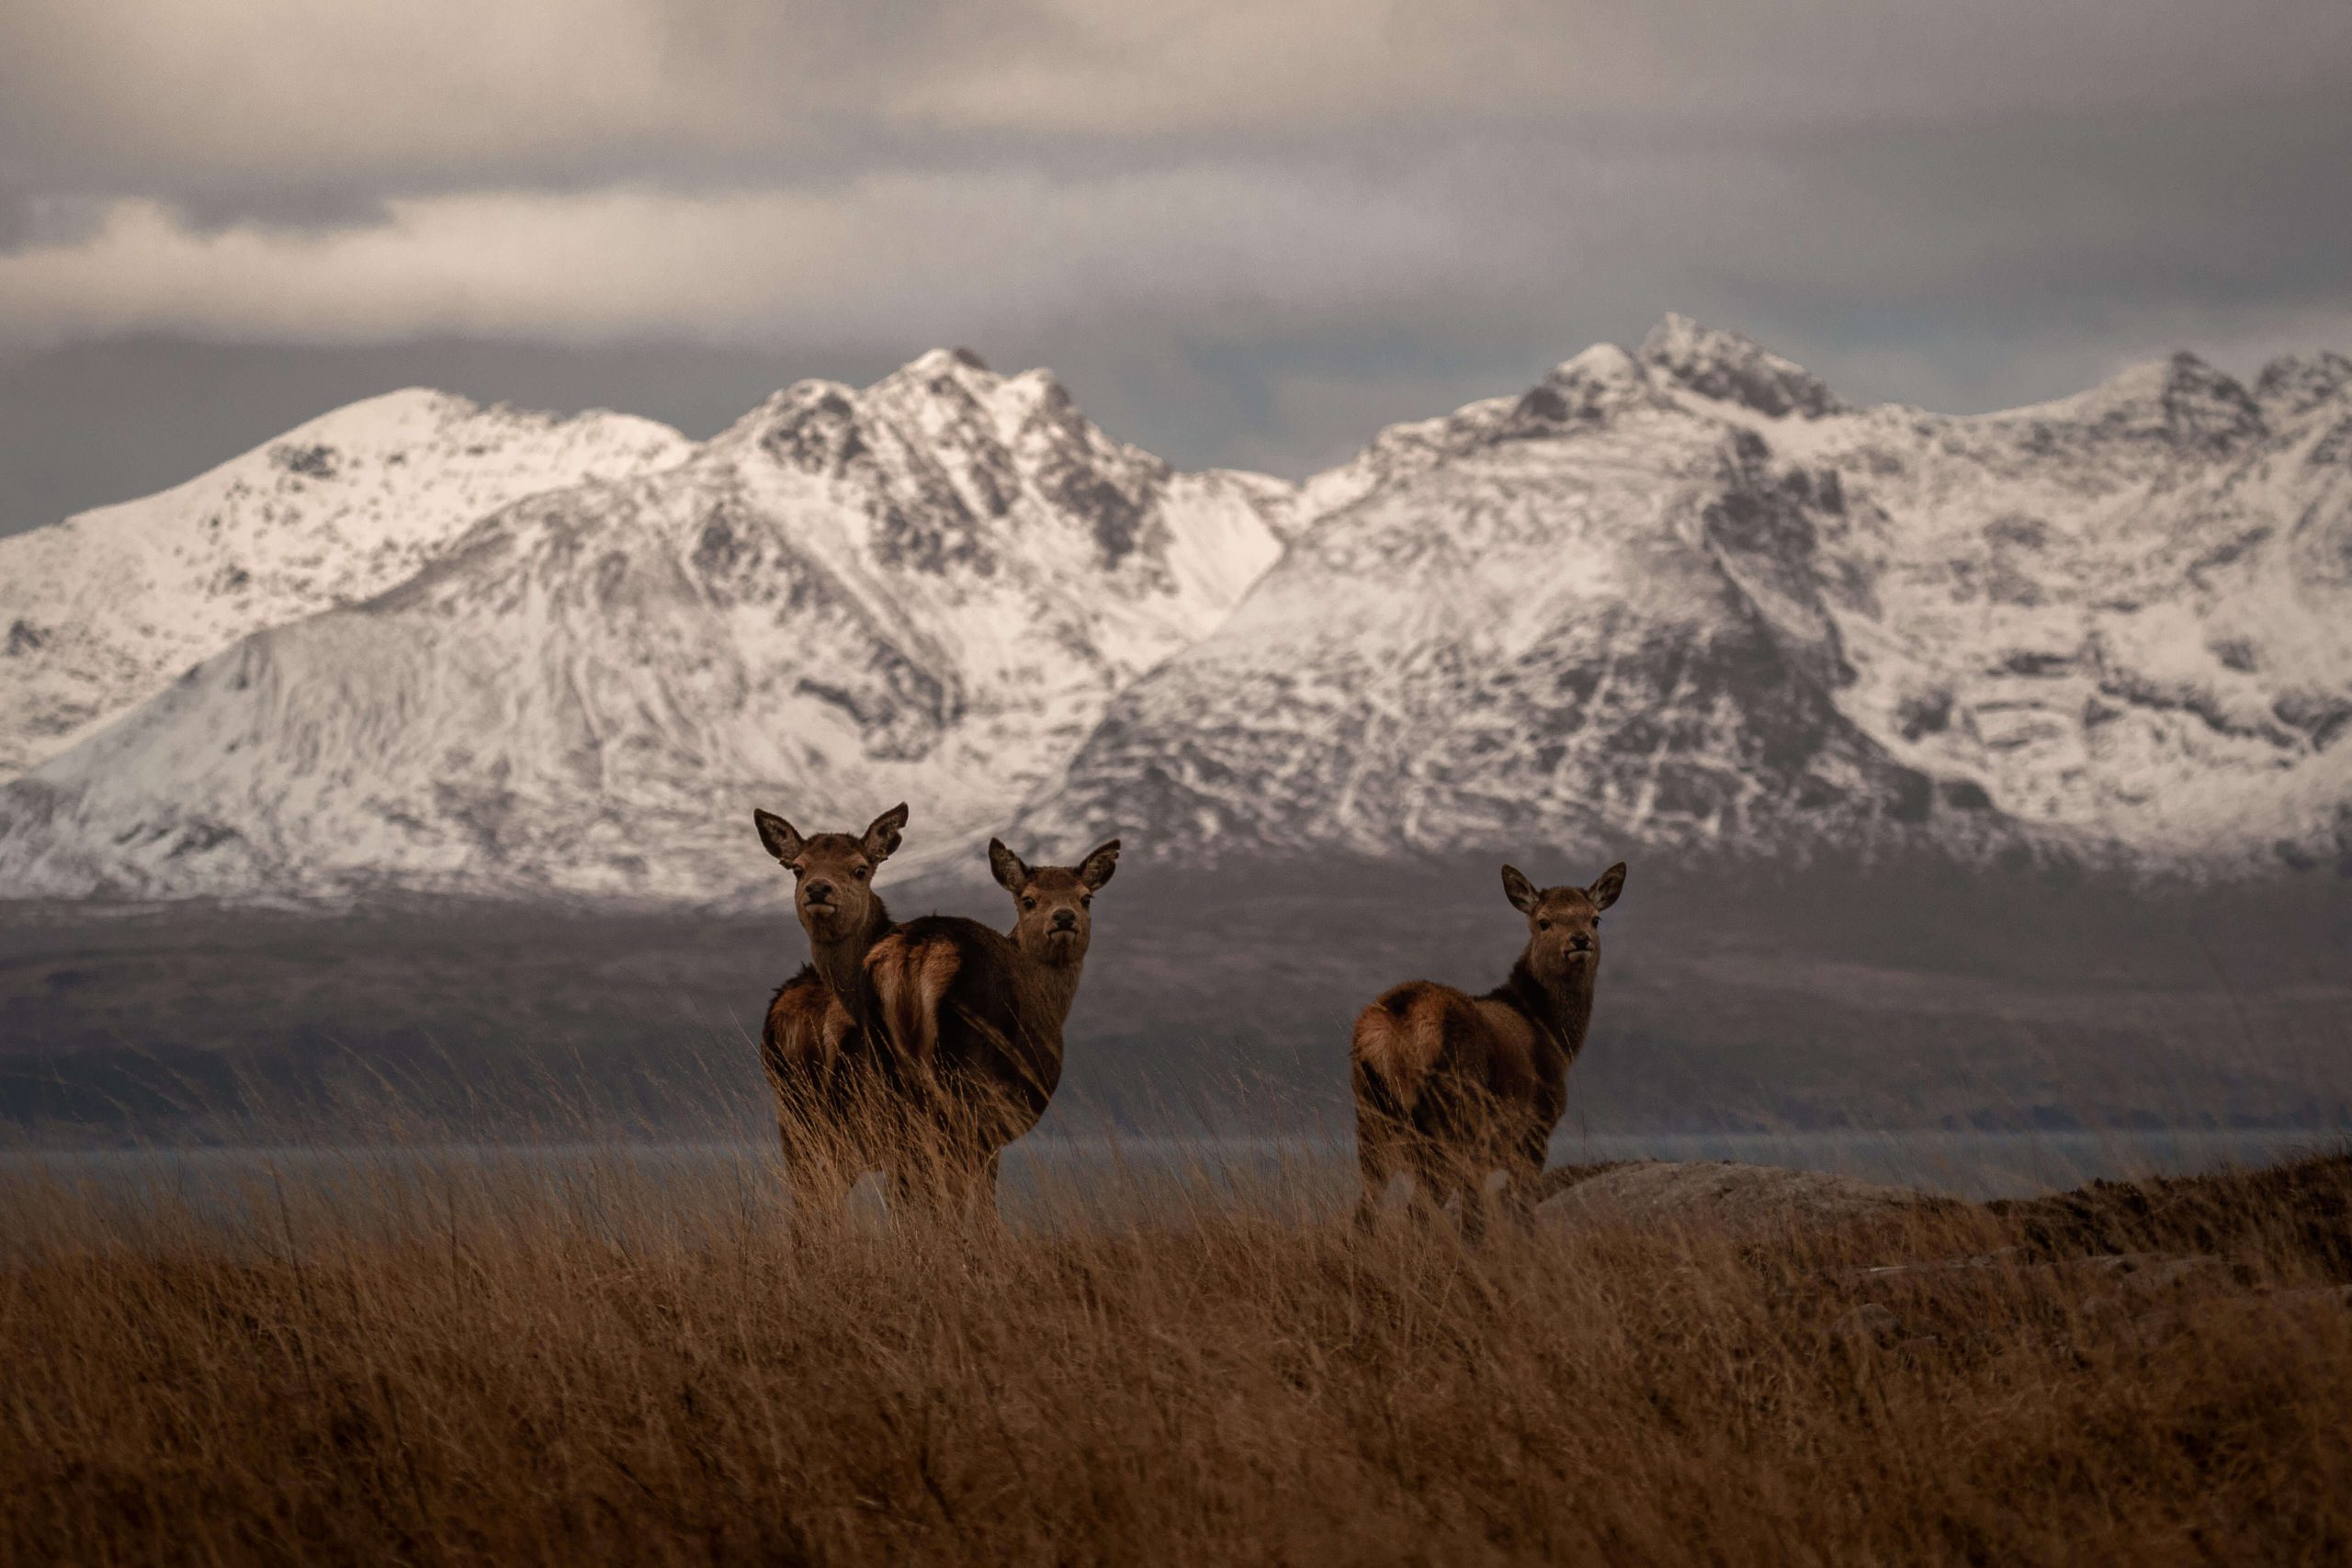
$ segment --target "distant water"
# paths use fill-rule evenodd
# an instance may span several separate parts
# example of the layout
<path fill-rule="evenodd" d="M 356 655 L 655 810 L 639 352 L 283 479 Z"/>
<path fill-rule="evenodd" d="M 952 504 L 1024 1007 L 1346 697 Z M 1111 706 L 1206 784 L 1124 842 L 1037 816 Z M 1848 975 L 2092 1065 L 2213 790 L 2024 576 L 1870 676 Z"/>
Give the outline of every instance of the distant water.
<path fill-rule="evenodd" d="M 700 1216 L 763 1213 L 779 1203 L 782 1182 L 769 1146 L 729 1143 L 635 1143 L 17 1150 L 0 1153 L 0 1185 L 18 1204 L 41 1192 L 68 1193 L 144 1208 L 160 1203 L 197 1218 L 266 1228 L 290 1195 L 307 1210 L 433 1213 L 450 1201 L 490 1213 L 513 1201 L 552 1200 L 571 1213 L 596 1211 L 625 1191 Z M 1968 1198 L 2016 1196 L 2080 1186 L 2089 1181 L 2267 1164 L 2345 1144 L 2344 1133 L 2316 1130 L 2065 1133 L 1839 1132 L 1785 1134 L 1633 1134 L 1560 1136 L 1551 1149 L 1554 1164 L 1631 1160 L 1725 1160 L 1819 1170 Z M 1008 1218 L 1118 1217 L 1214 1197 L 1260 1199 L 1304 1218 L 1336 1210 L 1353 1195 L 1353 1150 L 1344 1140 L 1297 1138 L 1030 1138 L 1006 1153 L 1001 1189 Z M 880 1215 L 886 1202 L 872 1178 L 853 1199 L 854 1209 Z"/>

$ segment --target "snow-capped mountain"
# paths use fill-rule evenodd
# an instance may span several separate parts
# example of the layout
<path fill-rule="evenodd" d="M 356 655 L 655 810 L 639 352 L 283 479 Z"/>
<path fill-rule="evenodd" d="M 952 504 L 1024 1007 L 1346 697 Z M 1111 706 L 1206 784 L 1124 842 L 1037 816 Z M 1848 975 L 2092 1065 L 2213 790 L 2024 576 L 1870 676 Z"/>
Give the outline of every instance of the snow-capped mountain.
<path fill-rule="evenodd" d="M 2239 873 L 2352 858 L 2352 365 L 2335 355 L 2278 361 L 2251 391 L 2189 355 L 2133 370 L 2075 399 L 1969 419 L 1844 404 L 1804 370 L 1742 338 L 1668 317 L 1634 355 L 1605 345 L 1575 357 L 1526 394 L 1385 433 L 1354 461 L 1305 487 L 1316 521 L 1223 628 L 1124 693 L 1057 787 L 1024 812 L 1023 830 L 1057 840 L 1124 830 L 1136 849 L 1193 861 L 1223 852 L 1337 847 L 1368 853 L 1493 846 L 1659 844 L 1776 852 L 1923 844 L 1972 855 L 2000 850 Z"/>
<path fill-rule="evenodd" d="M 484 513 L 535 491 L 659 468 L 683 458 L 690 446 L 679 433 L 648 420 L 597 412 L 569 420 L 477 404 L 442 393 L 410 389 L 338 409 L 162 494 L 81 513 L 60 525 L 0 540 L 0 784 L 65 750 L 155 694 L 193 663 L 256 631 L 374 595 L 406 579 Z"/>
<path fill-rule="evenodd" d="M 197 666 L 158 698 L 0 795 L 0 880 L 33 892 L 326 893 L 384 886 L 713 898 L 776 882 L 745 825 L 754 801 L 786 809 L 807 827 L 860 820 L 901 796 L 920 803 L 911 850 L 943 852 L 1001 821 L 1066 761 L 1119 689 L 1214 628 L 1281 550 L 1292 488 L 1254 475 L 1183 473 L 1102 434 L 1046 372 L 1000 378 L 969 355 L 932 353 L 865 391 L 821 381 L 791 387 L 675 465 L 539 492 L 491 513 L 408 579 L 371 600 L 261 631 Z"/>
<path fill-rule="evenodd" d="M 360 408 L 419 422 L 411 434 L 315 434 L 350 410 L 151 502 L 112 539 L 85 519 L 0 546 L 0 616 L 20 624 L 3 713 L 31 771 L 0 791 L 0 889 L 10 895 L 304 895 L 391 887 L 723 900 L 775 888 L 743 820 L 754 802 L 827 826 L 910 800 L 909 863 L 963 857 L 991 829 L 1046 843 L 1121 832 L 1131 856 L 1197 863 L 1264 852 L 1679 849 L 1779 856 L 1912 849 L 2234 874 L 2352 863 L 2352 362 L 2332 355 L 2278 360 L 2249 388 L 2184 355 L 2054 403 L 1970 418 L 1847 403 L 1804 369 L 1743 338 L 1669 317 L 1634 351 L 1590 348 L 1527 391 L 1385 432 L 1353 460 L 1295 489 L 1261 475 L 1182 472 L 1102 433 L 1044 371 L 1000 378 L 966 354 L 932 353 L 869 389 L 802 382 L 702 446 L 609 415 L 560 424 L 407 394 Z M 462 428 L 476 418 L 513 425 L 513 451 Z M 18 592 L 20 560 L 73 591 Z"/>

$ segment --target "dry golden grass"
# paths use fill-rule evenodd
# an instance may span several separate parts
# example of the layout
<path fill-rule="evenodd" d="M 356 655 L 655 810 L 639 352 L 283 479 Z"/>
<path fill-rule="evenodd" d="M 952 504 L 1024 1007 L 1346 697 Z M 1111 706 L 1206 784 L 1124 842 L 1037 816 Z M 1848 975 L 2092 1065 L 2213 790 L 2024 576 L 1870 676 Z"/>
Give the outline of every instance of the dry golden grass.
<path fill-rule="evenodd" d="M 24 1177 L 0 1191 L 0 1558 L 11 1562 L 2113 1562 L 2342 1561 L 2352 1549 L 2352 1315 L 2340 1300 L 2346 1162 L 2312 1160 L 2272 1192 L 2195 1183 L 2089 1221 L 2059 1208 L 1947 1211 L 1868 1230 L 1756 1240 L 1603 1228 L 1499 1239 L 1481 1251 L 1401 1222 L 1368 1240 L 1296 1215 L 1285 1195 L 1199 1195 L 1145 1222 L 1026 1224 L 1007 1236 L 854 1224 L 798 1237 L 760 1186 L 638 1170 L 619 1153 L 561 1182 L 495 1163 L 261 1183 L 233 1214 L 115 1202 Z M 2097 1246 L 2194 1244 L 2232 1259 L 2160 1287 L 2065 1258 L 2086 1235 Z M 1979 1254 L 2025 1242 L 1987 1265 L 1871 1275 L 1865 1266 Z M 2193 1189 L 2203 1230 L 2165 1228 Z"/>

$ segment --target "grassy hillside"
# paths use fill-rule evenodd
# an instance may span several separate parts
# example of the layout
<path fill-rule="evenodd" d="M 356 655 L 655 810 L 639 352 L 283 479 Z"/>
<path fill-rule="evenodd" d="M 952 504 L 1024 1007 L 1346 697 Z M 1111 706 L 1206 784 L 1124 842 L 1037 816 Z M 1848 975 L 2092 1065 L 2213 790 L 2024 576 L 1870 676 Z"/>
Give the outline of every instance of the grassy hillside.
<path fill-rule="evenodd" d="M 1476 1250 L 1401 1216 L 1369 1239 L 1306 1213 L 1279 1179 L 1252 1190 L 1158 1190 L 1119 1214 L 1097 1182 L 1055 1220 L 1005 1232 L 792 1224 L 760 1175 L 687 1189 L 612 1155 L 592 1176 L 552 1184 L 530 1167 L 457 1164 L 401 1179 L 257 1179 L 240 1204 L 197 1213 L 157 1196 L 111 1201 L 18 1174 L 0 1188 L 0 1318 L 12 1355 L 0 1421 L 0 1561 L 539 1562 L 1917 1562 L 2318 1561 L 2352 1552 L 2352 1322 L 2346 1158 L 1987 1209 L 1948 1204 L 1838 1229 L 1554 1221 Z"/>

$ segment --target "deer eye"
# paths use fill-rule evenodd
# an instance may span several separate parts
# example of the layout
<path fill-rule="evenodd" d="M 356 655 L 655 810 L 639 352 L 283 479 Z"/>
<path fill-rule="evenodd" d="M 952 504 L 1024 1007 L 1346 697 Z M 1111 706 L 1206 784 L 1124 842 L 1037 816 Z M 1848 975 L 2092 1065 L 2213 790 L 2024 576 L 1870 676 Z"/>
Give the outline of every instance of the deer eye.
<path fill-rule="evenodd" d="M 796 880 L 799 880 L 804 874 L 804 868 L 798 864 L 793 864 L 788 868 Z"/>
<path fill-rule="evenodd" d="M 1081 908 L 1091 908 L 1091 895 L 1081 895 L 1079 901 Z"/>
<path fill-rule="evenodd" d="M 1537 926 L 1538 931 L 1547 931 L 1551 929 L 1553 922 L 1548 919 L 1538 919 Z"/>
<path fill-rule="evenodd" d="M 861 866 L 854 869 L 853 874 L 855 879 L 861 881 L 866 880 L 870 874 L 869 867 Z"/>
<path fill-rule="evenodd" d="M 1039 906 L 1036 897 L 1024 896 L 1021 901 L 1023 909 L 1029 911 L 1033 911 Z"/>

